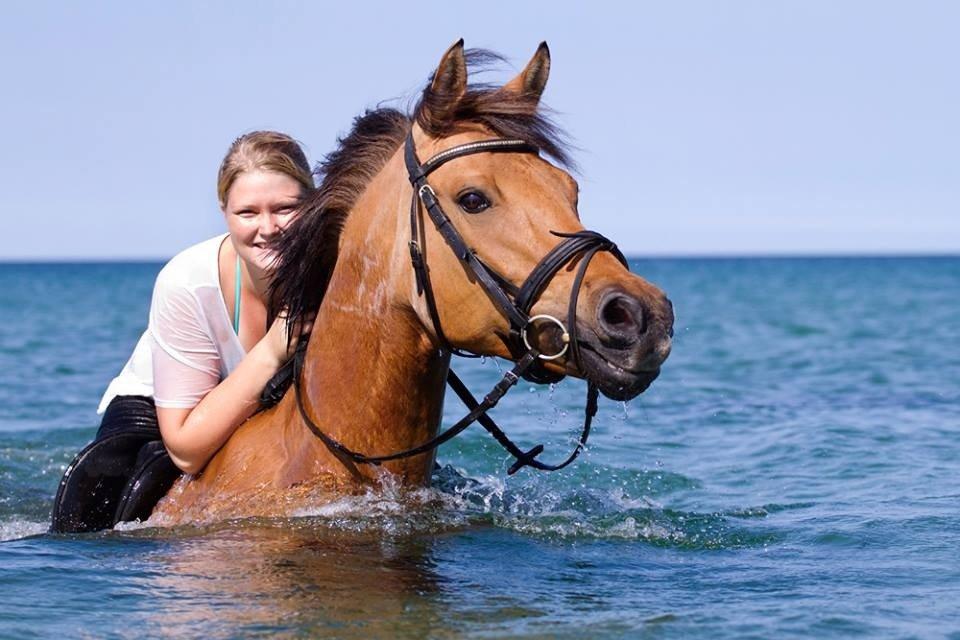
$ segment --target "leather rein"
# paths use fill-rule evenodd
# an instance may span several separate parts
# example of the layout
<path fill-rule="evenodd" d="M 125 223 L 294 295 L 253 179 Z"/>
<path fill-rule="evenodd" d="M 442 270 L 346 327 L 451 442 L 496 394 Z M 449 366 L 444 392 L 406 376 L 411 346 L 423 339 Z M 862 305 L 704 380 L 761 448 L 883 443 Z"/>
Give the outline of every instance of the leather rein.
<path fill-rule="evenodd" d="M 509 348 L 516 359 L 515 364 L 479 403 L 452 369 L 448 370 L 448 383 L 470 412 L 452 426 L 425 442 L 412 448 L 384 455 L 369 455 L 353 451 L 321 430 L 306 412 L 301 391 L 301 377 L 306 349 L 298 349 L 294 356 L 294 384 L 298 410 L 307 427 L 339 458 L 361 464 L 379 465 L 384 462 L 424 454 L 450 440 L 475 422 L 479 422 L 516 460 L 507 473 L 511 475 L 526 466 L 546 471 L 558 470 L 572 463 L 585 447 L 597 409 L 598 389 L 588 380 L 583 429 L 577 445 L 565 460 L 557 464 L 549 464 L 536 459 L 545 447 L 538 444 L 526 452 L 517 446 L 487 414 L 521 377 L 535 382 L 555 382 L 565 376 L 545 371 L 540 362 L 559 358 L 566 354 L 573 364 L 579 365 L 580 357 L 576 334 L 576 305 L 586 268 L 599 251 L 610 252 L 626 267 L 627 261 L 614 243 L 598 233 L 586 230 L 570 233 L 550 232 L 562 239 L 535 267 L 519 288 L 490 267 L 470 248 L 441 207 L 436 193 L 427 181 L 428 175 L 447 162 L 469 155 L 481 153 L 526 153 L 539 155 L 539 149 L 523 140 L 491 139 L 460 145 L 441 152 L 421 164 L 417 156 L 411 130 L 405 141 L 404 157 L 409 179 L 413 188 L 410 211 L 411 237 L 409 245 L 418 294 L 424 298 L 441 350 L 465 357 L 480 357 L 451 346 L 443 332 L 427 265 L 422 250 L 425 239 L 422 216 L 424 210 L 447 244 L 510 324 Z M 530 310 L 557 272 L 579 257 L 580 261 L 571 292 L 566 321 L 545 315 L 530 315 Z M 561 328 L 563 346 L 556 354 L 543 354 L 530 345 L 527 333 L 533 323 L 539 320 L 549 322 Z"/>

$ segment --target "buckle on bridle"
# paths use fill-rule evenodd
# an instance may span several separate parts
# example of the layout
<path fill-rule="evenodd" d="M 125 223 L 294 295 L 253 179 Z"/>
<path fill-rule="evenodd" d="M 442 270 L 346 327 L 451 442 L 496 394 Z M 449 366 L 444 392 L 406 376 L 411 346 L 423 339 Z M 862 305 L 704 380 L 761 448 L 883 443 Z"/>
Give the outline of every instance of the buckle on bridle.
<path fill-rule="evenodd" d="M 558 319 L 552 316 L 545 314 L 539 314 L 529 318 L 526 325 L 521 329 L 520 334 L 524 344 L 528 350 L 534 350 L 528 339 L 527 333 L 527 329 L 534 321 L 542 319 L 553 323 L 559 327 L 562 332 L 561 339 L 564 344 L 562 349 L 558 353 L 550 355 L 540 353 L 537 357 L 542 360 L 547 361 L 556 359 L 562 357 L 568 350 L 570 343 L 570 336 L 568 331 L 564 324 Z"/>
<path fill-rule="evenodd" d="M 436 193 L 428 183 L 424 183 L 418 190 L 418 197 L 422 200 L 424 200 L 424 191 L 428 191 L 432 197 L 436 200 Z"/>

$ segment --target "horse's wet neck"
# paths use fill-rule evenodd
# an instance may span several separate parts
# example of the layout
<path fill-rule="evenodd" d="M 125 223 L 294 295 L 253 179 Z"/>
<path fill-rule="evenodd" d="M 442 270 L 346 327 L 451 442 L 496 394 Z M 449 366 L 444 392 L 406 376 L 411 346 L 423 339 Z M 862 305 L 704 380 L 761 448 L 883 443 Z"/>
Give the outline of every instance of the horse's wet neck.
<path fill-rule="evenodd" d="M 369 455 L 382 455 L 416 446 L 434 436 L 440 423 L 449 356 L 441 356 L 411 309 L 391 299 L 392 285 L 388 274 L 371 272 L 383 271 L 368 251 L 361 255 L 342 255 L 315 323 L 314 334 L 309 344 L 304 374 L 304 387 L 310 412 L 326 433 L 355 451 Z M 432 468 L 434 455 L 429 454 L 384 465 L 390 471 L 401 474 L 410 483 L 426 483 Z M 358 471 L 368 478 L 377 474 L 370 466 L 358 465 Z"/>

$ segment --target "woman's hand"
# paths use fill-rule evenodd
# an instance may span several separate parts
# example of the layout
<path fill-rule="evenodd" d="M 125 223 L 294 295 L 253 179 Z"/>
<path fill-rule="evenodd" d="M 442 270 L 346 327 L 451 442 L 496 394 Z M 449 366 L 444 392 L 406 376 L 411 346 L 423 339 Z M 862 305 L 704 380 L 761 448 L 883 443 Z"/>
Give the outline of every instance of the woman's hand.
<path fill-rule="evenodd" d="M 285 314 L 281 314 L 274 321 L 264 337 L 258 345 L 263 344 L 272 358 L 276 361 L 278 368 L 293 356 L 300 339 L 312 330 L 315 314 L 311 314 L 299 322 L 299 326 L 292 333 L 292 337 L 288 340 L 288 319 Z"/>

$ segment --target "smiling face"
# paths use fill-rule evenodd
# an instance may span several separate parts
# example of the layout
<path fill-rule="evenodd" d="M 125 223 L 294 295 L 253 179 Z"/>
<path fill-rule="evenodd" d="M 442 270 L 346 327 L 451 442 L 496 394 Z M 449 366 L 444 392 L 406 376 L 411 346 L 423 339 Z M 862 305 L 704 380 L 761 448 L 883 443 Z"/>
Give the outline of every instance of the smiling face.
<path fill-rule="evenodd" d="M 267 247 L 269 242 L 294 219 L 302 192 L 301 184 L 286 174 L 265 170 L 253 170 L 240 173 L 231 186 L 222 209 L 233 246 L 239 256 L 246 264 L 249 270 L 262 274 L 271 267 L 275 253 Z"/>

